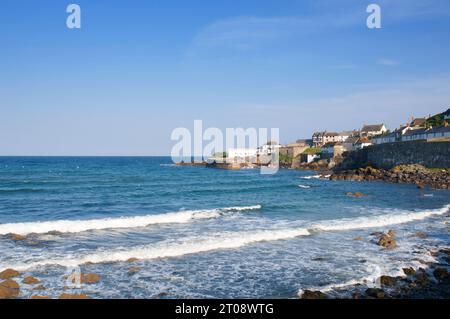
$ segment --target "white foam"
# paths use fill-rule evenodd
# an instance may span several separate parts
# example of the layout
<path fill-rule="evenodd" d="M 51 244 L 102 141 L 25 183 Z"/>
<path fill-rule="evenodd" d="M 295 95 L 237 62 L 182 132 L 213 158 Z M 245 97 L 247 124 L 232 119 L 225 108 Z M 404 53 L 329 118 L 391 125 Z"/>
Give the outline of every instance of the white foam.
<path fill-rule="evenodd" d="M 320 175 L 312 175 L 310 176 L 303 176 L 299 178 L 310 180 L 308 179 L 318 179 L 322 176 Z"/>
<path fill-rule="evenodd" d="M 162 214 L 152 215 L 97 219 L 85 220 L 60 220 L 40 222 L 11 223 L 7 224 L 0 224 L 0 236 L 11 233 L 25 235 L 32 233 L 42 234 L 54 231 L 65 233 L 74 233 L 92 230 L 111 229 L 130 228 L 143 227 L 154 224 L 183 223 L 187 223 L 193 220 L 198 219 L 216 218 L 227 212 L 236 212 L 256 210 L 262 209 L 260 204 L 253 206 L 233 207 L 205 210 L 192 210 Z"/>
<path fill-rule="evenodd" d="M 450 208 L 450 203 L 439 209 L 414 212 L 399 212 L 375 216 L 362 217 L 354 219 L 344 219 L 331 221 L 314 225 L 312 228 L 316 230 L 327 231 L 336 231 L 360 229 L 382 227 L 392 225 L 396 225 L 425 219 L 435 215 L 441 215 L 447 213 Z"/>
<path fill-rule="evenodd" d="M 305 229 L 276 230 L 258 231 L 250 233 L 234 232 L 236 233 L 224 233 L 209 237 L 199 237 L 186 239 L 176 242 L 163 242 L 152 245 L 147 245 L 130 249 L 123 249 L 104 251 L 99 251 L 76 258 L 47 260 L 31 263 L 14 265 L 13 269 L 22 270 L 52 264 L 71 267 L 89 262 L 92 263 L 99 263 L 125 261 L 131 258 L 146 259 L 177 257 L 185 255 L 206 252 L 215 250 L 232 249 L 263 241 L 269 241 L 289 239 L 301 236 L 307 236 L 311 234 Z"/>
<path fill-rule="evenodd" d="M 302 184 L 298 185 L 299 188 L 308 189 L 312 187 L 308 185 L 303 185 Z"/>
<path fill-rule="evenodd" d="M 307 228 L 289 228 L 247 232 L 228 232 L 191 238 L 185 238 L 175 242 L 163 242 L 134 248 L 100 251 L 70 259 L 61 259 L 45 260 L 33 263 L 14 265 L 12 268 L 20 270 L 51 264 L 56 264 L 69 267 L 89 262 L 94 263 L 125 261 L 131 258 L 148 259 L 176 257 L 185 255 L 217 250 L 238 248 L 251 244 L 259 242 L 268 241 L 287 240 L 302 236 L 308 236 L 318 231 L 336 231 L 360 229 L 378 227 L 410 222 L 424 219 L 431 216 L 445 214 L 450 208 L 450 204 L 440 209 L 416 212 L 404 213 L 394 213 L 377 216 L 358 218 L 352 220 L 346 219 L 328 221 L 315 224 Z M 242 207 L 232 207 L 221 210 L 240 210 L 245 209 Z M 257 209 L 261 206 L 250 206 L 246 208 Z"/>

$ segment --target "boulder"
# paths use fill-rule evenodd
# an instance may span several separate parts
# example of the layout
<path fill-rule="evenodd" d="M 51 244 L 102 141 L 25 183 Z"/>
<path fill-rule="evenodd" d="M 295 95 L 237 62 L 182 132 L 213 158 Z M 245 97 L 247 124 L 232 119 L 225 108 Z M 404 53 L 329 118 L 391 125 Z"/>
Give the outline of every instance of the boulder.
<path fill-rule="evenodd" d="M 95 274 L 81 274 L 80 282 L 86 284 L 94 284 L 100 281 L 101 279 L 101 277 L 99 275 Z"/>
<path fill-rule="evenodd" d="M 38 299 L 36 300 L 45 299 L 51 299 L 51 298 L 47 296 L 33 295 L 35 296 L 31 296 L 30 299 Z"/>
<path fill-rule="evenodd" d="M 394 238 L 396 235 L 396 231 L 391 229 L 391 230 L 388 231 L 387 234 L 389 236 L 392 238 Z"/>
<path fill-rule="evenodd" d="M 416 272 L 414 268 L 410 267 L 411 268 L 404 268 L 402 269 L 405 275 L 407 276 L 411 276 L 415 275 Z"/>
<path fill-rule="evenodd" d="M 389 276 L 384 276 L 384 275 L 380 277 L 380 284 L 383 286 L 394 286 L 396 283 L 397 282 L 397 278 Z"/>
<path fill-rule="evenodd" d="M 434 277 L 440 281 L 449 281 L 450 279 L 450 273 L 446 268 L 438 267 L 440 268 L 436 268 L 433 272 Z"/>
<path fill-rule="evenodd" d="M 35 287 L 34 286 L 33 290 L 46 290 L 45 286 L 41 285 L 39 285 Z"/>
<path fill-rule="evenodd" d="M 314 291 L 306 290 L 302 292 L 301 297 L 303 299 L 328 299 L 328 296 L 320 291 Z"/>
<path fill-rule="evenodd" d="M 386 297 L 386 292 L 385 294 L 384 290 L 377 288 L 368 288 L 365 292 L 367 296 L 374 298 L 381 299 Z"/>
<path fill-rule="evenodd" d="M 415 233 L 416 238 L 417 237 L 423 239 L 427 238 L 427 234 L 423 232 L 419 232 L 421 231 Z"/>
<path fill-rule="evenodd" d="M 15 281 L 10 279 L 7 280 L 0 283 L 0 299 L 7 299 L 16 298 L 18 297 L 20 292 L 20 288 L 19 284 Z"/>
<path fill-rule="evenodd" d="M 23 278 L 23 283 L 31 285 L 34 284 L 39 283 L 39 280 L 37 278 L 30 276 Z"/>
<path fill-rule="evenodd" d="M 359 198 L 363 196 L 363 194 L 359 192 L 355 192 L 354 195 L 354 197 Z"/>
<path fill-rule="evenodd" d="M 397 247 L 397 243 L 395 239 L 390 236 L 386 234 L 382 234 L 384 235 L 381 235 L 378 241 L 378 245 L 388 249 L 393 249 Z"/>
<path fill-rule="evenodd" d="M 13 269 L 7 269 L 1 272 L 0 273 L 0 279 L 8 279 L 19 276 L 20 274 L 19 272 Z"/>
<path fill-rule="evenodd" d="M 355 241 L 362 241 L 363 239 L 363 237 L 359 236 L 352 239 Z"/>
<path fill-rule="evenodd" d="M 128 274 L 131 275 L 133 275 L 139 272 L 142 268 L 140 267 L 130 267 L 128 270 Z"/>
<path fill-rule="evenodd" d="M 135 262 L 139 260 L 140 259 L 136 258 L 132 257 L 134 258 L 130 258 L 125 262 L 133 263 L 131 262 Z"/>
<path fill-rule="evenodd" d="M 68 294 L 64 293 L 59 296 L 59 299 L 92 299 L 92 298 L 85 294 Z"/>
<path fill-rule="evenodd" d="M 9 234 L 9 238 L 14 241 L 21 241 L 26 239 L 26 237 L 18 234 Z"/>

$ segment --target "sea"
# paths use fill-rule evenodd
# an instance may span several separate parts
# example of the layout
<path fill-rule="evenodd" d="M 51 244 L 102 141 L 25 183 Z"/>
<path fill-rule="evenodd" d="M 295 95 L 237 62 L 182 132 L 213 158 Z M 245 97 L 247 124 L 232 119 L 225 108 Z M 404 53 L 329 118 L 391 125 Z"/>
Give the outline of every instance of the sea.
<path fill-rule="evenodd" d="M 382 182 L 331 181 L 312 171 L 281 169 L 275 175 L 261 175 L 259 169 L 224 170 L 212 168 L 176 166 L 169 157 L 0 157 L 0 270 L 12 268 L 21 272 L 21 278 L 16 278 L 21 284 L 21 299 L 39 294 L 57 298 L 61 293 L 85 293 L 93 298 L 297 298 L 304 289 L 321 290 L 333 294 L 335 291 L 355 284 L 377 286 L 379 275 L 401 275 L 404 267 L 425 267 L 435 259 L 429 251 L 450 245 L 449 209 L 450 208 L 450 190 L 421 190 L 410 184 L 391 184 Z M 375 233 L 395 230 L 398 248 L 386 249 L 377 245 Z M 80 285 L 69 280 L 73 274 L 92 273 L 102 276 L 98 283 Z M 34 276 L 41 281 L 33 286 L 19 281 L 26 276 Z M 11 234 L 23 235 L 22 240 L 11 240 Z M 364 195 L 358 198 L 347 195 L 358 191 Z M 35 290 L 39 284 L 46 288 L 42 291 Z"/>

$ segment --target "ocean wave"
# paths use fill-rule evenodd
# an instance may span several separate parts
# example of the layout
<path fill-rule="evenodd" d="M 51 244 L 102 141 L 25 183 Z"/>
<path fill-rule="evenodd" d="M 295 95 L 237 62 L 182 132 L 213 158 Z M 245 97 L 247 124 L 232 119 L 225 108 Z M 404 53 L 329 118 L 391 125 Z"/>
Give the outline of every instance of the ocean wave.
<path fill-rule="evenodd" d="M 261 205 L 251 206 L 233 207 L 204 210 L 190 210 L 163 214 L 113 218 L 109 218 L 85 220 L 61 220 L 37 222 L 12 223 L 4 224 L 0 224 L 0 235 L 5 235 L 11 233 L 22 235 L 27 235 L 32 233 L 43 234 L 51 232 L 74 233 L 93 230 L 146 227 L 147 225 L 158 224 L 187 223 L 193 220 L 200 219 L 216 218 L 226 213 L 248 211 L 257 210 L 261 209 Z"/>
<path fill-rule="evenodd" d="M 303 176 L 299 178 L 304 179 L 308 179 L 306 180 L 313 179 L 318 179 L 322 176 L 320 175 L 312 175 L 308 176 Z"/>
<path fill-rule="evenodd" d="M 240 232 L 219 234 L 209 237 L 200 237 L 190 238 L 175 242 L 165 242 L 128 249 L 124 249 L 101 251 L 70 259 L 63 259 L 45 260 L 32 263 L 11 266 L 15 269 L 21 270 L 53 264 L 67 267 L 71 267 L 87 263 L 100 263 L 125 261 L 131 258 L 146 259 L 151 259 L 177 257 L 186 255 L 218 250 L 239 248 L 250 244 L 265 241 L 281 240 L 311 235 L 306 229 L 295 229 L 287 230 L 283 229 L 281 230 L 275 230 L 259 231 L 251 233 L 244 233 Z"/>
<path fill-rule="evenodd" d="M 450 208 L 450 203 L 441 208 L 432 210 L 428 210 L 412 212 L 396 211 L 383 215 L 363 217 L 352 219 L 347 219 L 335 220 L 328 222 L 317 224 L 312 226 L 312 229 L 322 231 L 336 231 L 360 229 L 381 227 L 406 223 L 425 219 L 434 215 L 441 215 L 447 213 Z"/>
<path fill-rule="evenodd" d="M 103 251 L 99 251 L 82 256 L 70 259 L 58 259 L 41 261 L 24 265 L 16 265 L 12 268 L 19 269 L 26 269 L 51 264 L 55 264 L 68 267 L 83 264 L 88 262 L 93 263 L 116 262 L 125 261 L 131 258 L 146 259 L 167 258 L 218 250 L 239 248 L 254 243 L 269 241 L 288 240 L 298 237 L 307 236 L 321 232 L 332 231 L 353 230 L 386 226 L 420 220 L 436 215 L 442 215 L 449 211 L 450 204 L 439 209 L 416 212 L 402 213 L 396 212 L 379 216 L 365 217 L 357 218 L 353 220 L 344 219 L 340 220 L 332 220 L 311 225 L 311 227 L 295 228 L 288 228 L 248 232 L 237 232 L 231 233 L 227 232 L 207 236 L 203 236 L 192 238 L 186 238 L 176 242 L 164 242 L 132 248 Z M 229 208 L 229 210 L 242 210 L 242 207 Z M 256 208 L 261 206 L 250 206 Z"/>
<path fill-rule="evenodd" d="M 308 185 L 304 185 L 300 184 L 299 186 L 298 184 L 298 187 L 304 189 L 308 189 L 312 187 Z"/>

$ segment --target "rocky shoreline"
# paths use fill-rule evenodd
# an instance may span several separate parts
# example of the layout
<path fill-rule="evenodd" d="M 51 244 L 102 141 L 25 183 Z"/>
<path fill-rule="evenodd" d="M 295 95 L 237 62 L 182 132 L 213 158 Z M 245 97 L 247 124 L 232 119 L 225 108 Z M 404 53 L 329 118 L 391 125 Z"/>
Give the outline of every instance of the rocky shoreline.
<path fill-rule="evenodd" d="M 450 299 L 450 273 L 448 270 L 450 259 L 450 248 L 445 248 L 431 253 L 437 257 L 437 263 L 430 264 L 428 268 L 403 268 L 404 276 L 398 276 L 394 277 L 383 275 L 378 278 L 379 287 L 368 287 L 363 284 L 359 284 L 340 289 L 336 289 L 333 293 L 329 293 L 318 291 L 306 290 L 301 293 L 300 297 L 303 299 L 327 299 L 331 298 L 348 299 Z"/>
<path fill-rule="evenodd" d="M 330 176 L 330 180 L 335 181 L 341 180 L 352 181 L 383 181 L 393 183 L 405 183 L 414 184 L 419 188 L 429 187 L 435 189 L 450 189 L 450 169 L 429 169 L 417 164 L 412 164 L 410 165 L 403 165 L 397 166 L 389 170 L 373 168 L 369 166 L 367 167 L 350 170 L 336 171 Z"/>
<path fill-rule="evenodd" d="M 376 281 L 376 286 L 370 285 L 369 287 L 366 283 L 354 284 L 345 287 L 337 288 L 328 291 L 310 290 L 305 290 L 298 294 L 301 299 L 405 299 L 450 299 L 450 248 L 444 247 L 429 252 L 430 256 L 433 256 L 435 261 L 425 263 L 423 267 L 414 268 L 410 267 L 402 269 L 403 275 L 394 277 L 386 275 L 381 275 Z M 383 249 L 397 249 L 396 233 L 393 229 L 387 232 L 375 232 L 371 234 L 375 243 Z M 415 236 L 421 238 L 427 238 L 426 234 L 422 232 L 417 232 Z M 363 240 L 363 237 L 358 237 L 353 240 Z"/>

